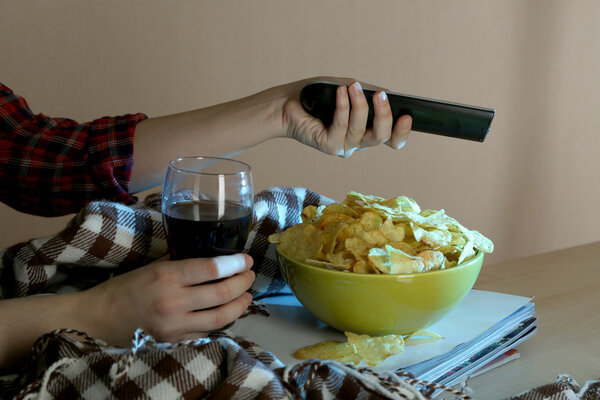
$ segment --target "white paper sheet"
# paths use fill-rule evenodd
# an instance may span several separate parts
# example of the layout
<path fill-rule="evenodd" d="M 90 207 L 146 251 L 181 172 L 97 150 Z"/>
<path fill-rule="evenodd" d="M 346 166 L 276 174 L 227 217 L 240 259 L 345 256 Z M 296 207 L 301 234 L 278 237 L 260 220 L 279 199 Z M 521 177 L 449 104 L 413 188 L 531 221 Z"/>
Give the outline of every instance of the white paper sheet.
<path fill-rule="evenodd" d="M 427 329 L 442 335 L 446 339 L 433 343 L 429 343 L 406 347 L 406 351 L 400 355 L 390 357 L 376 369 L 394 370 L 418 363 L 449 351 L 457 345 L 472 339 L 529 302 L 532 298 L 478 290 L 472 290 L 458 306 L 442 320 Z M 345 337 L 342 333 L 331 328 L 318 320 L 301 305 L 294 296 L 285 296 L 265 299 L 266 308 L 271 312 L 271 316 L 253 315 L 236 322 L 231 329 L 234 335 L 243 336 L 258 344 L 265 349 L 270 351 L 283 362 L 287 364 L 297 362 L 292 354 L 299 348 L 326 340 L 334 340 L 345 341 Z"/>

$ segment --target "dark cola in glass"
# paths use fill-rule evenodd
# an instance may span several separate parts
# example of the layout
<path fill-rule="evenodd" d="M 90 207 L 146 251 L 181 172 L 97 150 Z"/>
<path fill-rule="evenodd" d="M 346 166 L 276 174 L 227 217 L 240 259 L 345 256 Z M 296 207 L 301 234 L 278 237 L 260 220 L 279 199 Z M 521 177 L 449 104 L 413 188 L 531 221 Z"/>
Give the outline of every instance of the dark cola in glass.
<path fill-rule="evenodd" d="M 209 201 L 193 201 L 172 204 L 163 215 L 165 229 L 167 236 L 171 259 L 176 260 L 198 257 L 211 257 L 239 253 L 243 251 L 250 231 L 252 220 L 252 209 L 245 205 L 233 202 L 225 202 L 222 215 L 217 214 L 218 206 Z"/>

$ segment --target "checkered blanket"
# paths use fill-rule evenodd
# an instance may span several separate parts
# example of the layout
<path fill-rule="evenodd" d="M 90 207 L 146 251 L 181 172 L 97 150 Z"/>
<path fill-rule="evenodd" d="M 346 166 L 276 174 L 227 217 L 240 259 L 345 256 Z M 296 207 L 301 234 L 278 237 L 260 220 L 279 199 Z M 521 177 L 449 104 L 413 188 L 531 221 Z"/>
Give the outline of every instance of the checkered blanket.
<path fill-rule="evenodd" d="M 33 399 L 70 398 L 157 399 L 286 399 L 290 398 L 325 399 L 426 399 L 440 387 L 400 373 L 379 373 L 369 368 L 355 368 L 331 361 L 309 360 L 285 366 L 273 354 L 242 337 L 232 337 L 229 331 L 217 332 L 206 338 L 175 343 L 159 343 L 141 330 L 134 332 L 131 348 L 117 348 L 77 331 L 63 329 L 43 335 L 35 344 L 24 368 L 11 376 L 0 377 L 0 398 Z M 16 245 L 0 253 L 0 298 L 8 298 L 85 289 L 113 276 L 144 265 L 166 254 L 167 250 L 160 211 L 160 195 L 151 195 L 138 205 L 130 206 L 103 201 L 90 203 L 57 235 Z M 267 241 L 268 235 L 300 222 L 300 211 L 307 205 L 327 204 L 332 200 L 305 189 L 278 187 L 258 193 L 255 203 L 255 219 L 246 250 L 254 257 L 257 278 L 251 291 L 255 299 L 289 291 L 279 271 L 274 249 Z M 582 389 L 569 376 L 561 376 L 557 382 L 514 396 L 514 400 L 557 399 L 600 399 L 600 381 L 590 381 Z M 468 399 L 467 394 L 447 389 L 456 399 Z M 255 303 L 250 309 L 262 311 Z"/>
<path fill-rule="evenodd" d="M 314 399 L 346 398 L 375 399 L 425 399 L 439 387 L 402 374 L 376 372 L 368 368 L 357 369 L 336 362 L 309 360 L 291 365 L 284 365 L 271 353 L 241 337 L 233 337 L 227 330 L 202 339 L 177 343 L 158 343 L 142 331 L 134 332 L 132 348 L 114 348 L 79 331 L 57 330 L 38 339 L 24 369 L 10 379 L 0 380 L 0 398 L 15 397 L 19 399 L 74 398 L 155 399 L 202 398 L 263 399 L 307 398 Z M 57 235 L 16 245 L 1 252 L 0 277 L 0 298 L 5 298 L 82 290 L 113 276 L 144 265 L 168 253 L 160 210 L 160 195 L 151 195 L 138 205 L 130 206 L 104 201 L 91 202 Z M 330 199 L 305 189 L 277 187 L 258 193 L 255 203 L 255 219 L 246 249 L 254 259 L 255 283 L 251 290 L 255 299 L 289 291 L 280 273 L 273 246 L 268 243 L 268 235 L 300 222 L 300 212 L 305 206 L 331 203 Z M 458 398 L 469 398 L 457 392 Z"/>
<path fill-rule="evenodd" d="M 97 201 L 89 204 L 69 222 L 65 229 L 56 235 L 15 245 L 0 253 L 0 299 L 27 296 L 43 293 L 55 293 L 86 289 L 113 276 L 143 266 L 167 253 L 167 246 L 162 223 L 160 193 L 149 196 L 139 204 L 132 206 L 106 201 Z M 277 187 L 260 192 L 255 199 L 253 226 L 245 249 L 254 259 L 255 283 L 251 291 L 255 299 L 289 291 L 280 273 L 273 246 L 269 246 L 267 238 L 271 234 L 301 221 L 300 214 L 304 207 L 311 204 L 329 204 L 332 200 L 306 189 Z"/>
<path fill-rule="evenodd" d="M 596 400 L 600 399 L 600 379 L 587 381 L 582 388 L 573 378 L 568 375 L 559 375 L 556 382 L 538 387 L 518 395 L 511 397 L 510 400 Z"/>

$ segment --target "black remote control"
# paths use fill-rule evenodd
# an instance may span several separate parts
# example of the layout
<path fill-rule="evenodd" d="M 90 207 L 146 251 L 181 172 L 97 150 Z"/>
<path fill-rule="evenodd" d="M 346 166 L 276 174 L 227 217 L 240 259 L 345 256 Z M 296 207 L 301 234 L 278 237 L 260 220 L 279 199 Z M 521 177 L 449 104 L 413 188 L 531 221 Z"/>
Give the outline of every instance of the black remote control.
<path fill-rule="evenodd" d="M 407 95 L 386 91 L 392 111 L 394 123 L 401 115 L 409 115 L 413 118 L 412 130 L 475 141 L 483 142 L 488 132 L 495 113 L 494 109 L 473 106 Z M 301 91 L 300 98 L 301 104 L 308 113 L 322 120 L 324 124 L 330 125 L 332 121 L 336 102 L 336 90 L 340 84 L 330 82 L 316 81 L 306 85 Z M 366 88 L 363 90 L 369 106 L 369 112 L 367 126 L 372 126 L 374 112 L 373 111 L 372 97 L 378 91 Z"/>

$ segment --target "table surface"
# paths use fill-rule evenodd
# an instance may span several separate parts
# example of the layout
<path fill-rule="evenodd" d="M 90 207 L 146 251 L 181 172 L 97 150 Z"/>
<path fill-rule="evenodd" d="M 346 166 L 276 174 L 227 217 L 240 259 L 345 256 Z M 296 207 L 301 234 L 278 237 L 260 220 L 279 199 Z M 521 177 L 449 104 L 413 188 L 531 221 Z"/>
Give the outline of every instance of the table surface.
<path fill-rule="evenodd" d="M 478 399 L 503 399 L 541 385 L 554 382 L 559 373 L 571 375 L 581 386 L 587 380 L 600 378 L 600 242 L 489 265 L 484 265 L 474 288 L 525 296 L 534 297 L 536 315 L 538 319 L 538 333 L 518 347 L 521 354 L 519 358 L 475 378 L 469 381 L 469 385 L 474 391 L 474 397 Z"/>

